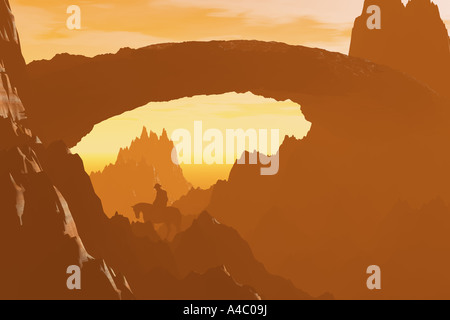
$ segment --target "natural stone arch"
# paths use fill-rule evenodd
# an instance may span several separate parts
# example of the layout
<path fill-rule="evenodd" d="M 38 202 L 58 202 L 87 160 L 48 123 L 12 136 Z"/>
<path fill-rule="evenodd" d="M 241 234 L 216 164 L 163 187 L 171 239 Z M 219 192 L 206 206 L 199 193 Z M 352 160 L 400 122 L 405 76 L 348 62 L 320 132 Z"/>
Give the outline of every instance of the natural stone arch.
<path fill-rule="evenodd" d="M 440 123 L 440 108 L 437 103 L 438 98 L 431 90 L 405 75 L 363 60 L 321 50 L 272 42 L 244 41 L 215 41 L 155 45 L 137 50 L 123 49 L 116 54 L 103 55 L 92 58 L 62 54 L 49 61 L 32 62 L 28 67 L 31 83 L 25 95 L 31 125 L 44 142 L 63 139 L 71 148 L 92 129 L 94 125 L 111 117 L 144 105 L 150 102 L 166 101 L 198 95 L 215 95 L 230 92 L 242 93 L 247 92 L 281 101 L 289 99 L 301 105 L 307 120 L 337 135 L 354 136 L 365 139 L 369 136 L 378 139 L 389 136 L 391 130 L 426 130 Z M 381 124 L 383 131 L 377 130 Z"/>

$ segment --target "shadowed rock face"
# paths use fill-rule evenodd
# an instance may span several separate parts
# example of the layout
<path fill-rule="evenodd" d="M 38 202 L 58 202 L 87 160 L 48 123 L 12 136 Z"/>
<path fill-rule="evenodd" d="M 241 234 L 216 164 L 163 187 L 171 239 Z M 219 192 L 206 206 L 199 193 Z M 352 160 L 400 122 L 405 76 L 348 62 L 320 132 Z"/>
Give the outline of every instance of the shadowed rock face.
<path fill-rule="evenodd" d="M 118 299 L 132 296 L 124 278 L 116 275 L 102 260 L 96 260 L 88 254 L 80 237 L 68 204 L 61 192 L 54 184 L 45 170 L 41 155 L 43 147 L 39 140 L 23 123 L 25 119 L 25 109 L 18 95 L 24 83 L 25 64 L 21 54 L 18 36 L 8 1 L 0 1 L 0 65 L 2 82 L 0 86 L 0 134 L 0 250 L 3 256 L 0 268 L 0 298 L 5 299 L 62 299 L 97 298 Z M 83 274 L 82 283 L 83 291 L 69 291 L 66 285 L 67 276 L 66 269 L 72 265 L 80 266 Z"/>
<path fill-rule="evenodd" d="M 359 57 L 400 70 L 409 74 L 429 85 L 434 89 L 448 96 L 450 69 L 450 50 L 448 33 L 444 23 L 440 17 L 439 8 L 429 0 L 411 0 L 405 7 L 400 0 L 366 0 L 364 6 L 362 15 L 355 20 L 350 50 L 350 56 Z M 381 30 L 369 30 L 366 25 L 368 19 L 371 14 L 367 14 L 367 8 L 372 5 L 378 5 L 381 10 Z"/>
<path fill-rule="evenodd" d="M 212 266 L 225 266 L 238 282 L 247 284 L 253 287 L 263 299 L 311 299 L 311 296 L 302 291 L 295 288 L 291 282 L 271 274 L 267 272 L 263 265 L 255 259 L 248 244 L 244 241 L 234 229 L 221 224 L 206 212 L 203 212 L 193 223 L 189 229 L 177 235 L 172 245 L 175 257 L 180 267 L 180 271 L 182 275 L 186 275 L 191 272 L 204 273 Z"/>

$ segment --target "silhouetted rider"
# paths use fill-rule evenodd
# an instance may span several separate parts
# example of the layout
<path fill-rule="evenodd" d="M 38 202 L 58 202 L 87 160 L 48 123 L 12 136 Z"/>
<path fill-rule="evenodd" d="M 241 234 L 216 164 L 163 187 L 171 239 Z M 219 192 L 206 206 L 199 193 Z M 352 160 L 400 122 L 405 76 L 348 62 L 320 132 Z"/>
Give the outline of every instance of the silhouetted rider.
<path fill-rule="evenodd" d="M 162 189 L 160 184 L 157 184 L 153 187 L 155 188 L 157 192 L 156 197 L 153 203 L 154 208 L 158 210 L 158 211 L 163 210 L 167 207 L 168 199 L 167 193 L 166 191 Z"/>

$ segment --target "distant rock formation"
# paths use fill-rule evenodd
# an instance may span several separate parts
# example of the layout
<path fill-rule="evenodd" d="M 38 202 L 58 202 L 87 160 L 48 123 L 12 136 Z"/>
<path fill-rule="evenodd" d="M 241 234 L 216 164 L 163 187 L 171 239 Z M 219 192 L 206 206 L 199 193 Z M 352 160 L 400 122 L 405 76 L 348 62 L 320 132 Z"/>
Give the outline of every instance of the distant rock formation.
<path fill-rule="evenodd" d="M 422 81 L 441 93 L 449 96 L 450 82 L 450 46 L 448 33 L 445 25 L 440 16 L 439 7 L 430 0 L 410 0 L 405 7 L 400 0 L 366 0 L 364 6 L 362 15 L 355 20 L 350 47 L 350 56 L 362 58 L 381 64 L 386 65 L 409 74 Z M 381 10 L 381 30 L 368 30 L 367 21 L 371 13 L 367 13 L 367 8 L 372 5 L 378 5 Z"/>
<path fill-rule="evenodd" d="M 148 203 L 153 203 L 156 195 L 156 191 L 153 186 L 157 183 L 162 185 L 163 189 L 167 191 L 169 199 L 169 204 L 177 200 L 182 196 L 188 193 L 192 186 L 184 177 L 181 167 L 173 163 L 171 156 L 174 146 L 173 142 L 169 140 L 165 129 L 160 138 L 153 132 L 148 133 L 144 126 L 141 136 L 132 141 L 130 146 L 124 149 L 120 149 L 115 163 L 105 167 L 103 171 L 97 172 L 93 172 L 90 176 L 97 195 L 101 198 L 104 209 L 107 215 L 111 216 L 117 211 L 127 216 L 131 219 L 135 219 L 131 206 L 141 202 Z"/>

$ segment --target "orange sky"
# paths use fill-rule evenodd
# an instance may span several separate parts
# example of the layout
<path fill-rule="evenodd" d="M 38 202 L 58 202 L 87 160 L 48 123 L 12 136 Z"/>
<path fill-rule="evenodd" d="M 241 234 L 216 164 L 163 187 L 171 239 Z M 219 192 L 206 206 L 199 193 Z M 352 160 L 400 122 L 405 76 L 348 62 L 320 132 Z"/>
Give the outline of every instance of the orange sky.
<path fill-rule="evenodd" d="M 93 55 L 109 52 L 115 52 L 123 46 L 140 47 L 155 43 L 174 41 L 221 39 L 251 39 L 281 41 L 286 43 L 320 47 L 334 51 L 347 52 L 353 19 L 361 13 L 363 0 L 179 0 L 80 0 L 10 0 L 22 40 L 24 54 L 28 62 L 35 59 L 50 58 L 61 51 L 76 54 Z M 66 12 L 67 6 L 78 4 L 82 10 L 82 30 L 68 30 L 65 23 L 68 16 Z M 444 20 L 450 20 L 450 0 L 436 0 L 440 7 Z"/>

